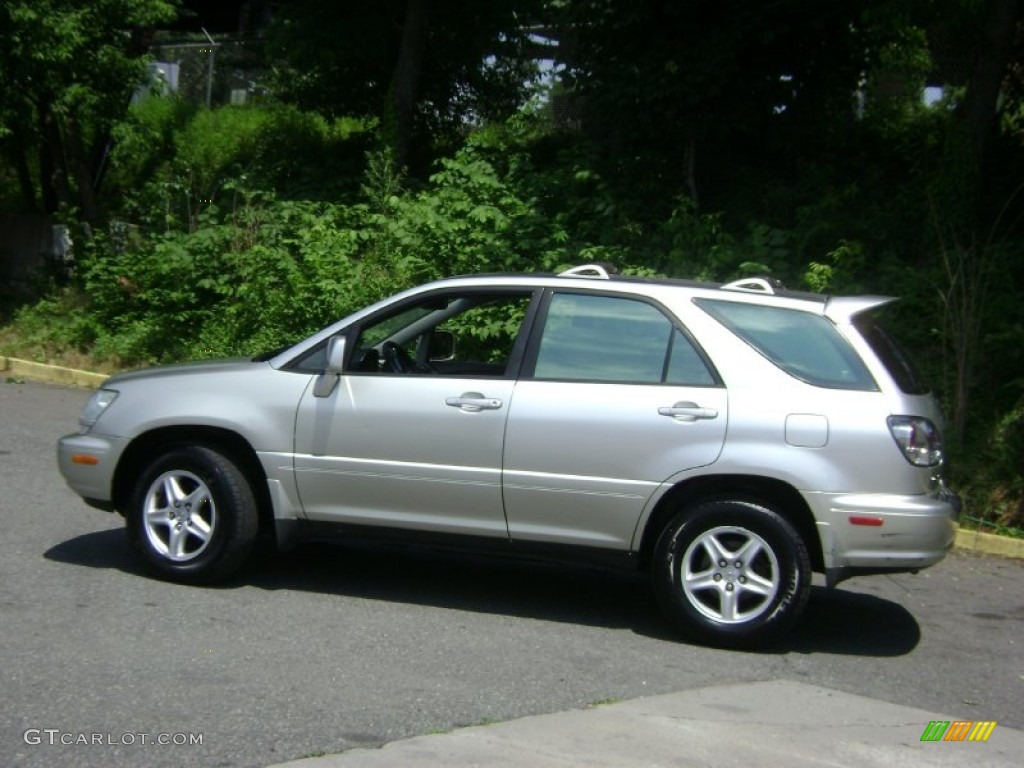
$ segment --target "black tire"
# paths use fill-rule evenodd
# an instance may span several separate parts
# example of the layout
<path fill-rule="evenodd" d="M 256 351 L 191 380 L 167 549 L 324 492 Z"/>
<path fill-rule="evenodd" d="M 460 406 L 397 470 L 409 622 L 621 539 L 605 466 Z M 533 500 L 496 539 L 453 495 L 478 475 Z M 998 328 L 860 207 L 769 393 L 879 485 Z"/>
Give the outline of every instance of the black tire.
<path fill-rule="evenodd" d="M 753 502 L 737 500 L 711 500 L 683 510 L 664 529 L 656 545 L 652 571 L 654 590 L 665 615 L 686 638 L 703 644 L 735 648 L 763 646 L 781 638 L 802 615 L 811 587 L 811 566 L 806 546 L 791 524 L 771 509 Z M 751 560 L 743 560 L 746 553 L 753 554 Z"/>
<path fill-rule="evenodd" d="M 146 564 L 160 576 L 183 583 L 209 583 L 224 579 L 238 570 L 252 551 L 258 530 L 258 512 L 254 495 L 247 477 L 230 458 L 211 448 L 199 445 L 180 445 L 172 448 L 152 462 L 140 476 L 132 493 L 127 522 L 130 537 Z"/>

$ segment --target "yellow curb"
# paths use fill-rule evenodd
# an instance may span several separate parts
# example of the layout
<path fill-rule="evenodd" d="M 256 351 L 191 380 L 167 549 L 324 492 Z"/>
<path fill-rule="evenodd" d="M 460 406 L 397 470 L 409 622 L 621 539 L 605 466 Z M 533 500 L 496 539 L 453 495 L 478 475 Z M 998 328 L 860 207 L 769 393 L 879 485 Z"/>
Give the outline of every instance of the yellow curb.
<path fill-rule="evenodd" d="M 956 536 L 955 545 L 959 548 L 1008 557 L 1024 559 L 1024 539 L 995 535 L 973 530 L 960 529 Z"/>
<path fill-rule="evenodd" d="M 8 376 L 22 376 L 26 378 L 57 384 L 89 388 L 98 388 L 109 376 L 107 375 L 7 357 L 0 357 L 0 370 Z"/>

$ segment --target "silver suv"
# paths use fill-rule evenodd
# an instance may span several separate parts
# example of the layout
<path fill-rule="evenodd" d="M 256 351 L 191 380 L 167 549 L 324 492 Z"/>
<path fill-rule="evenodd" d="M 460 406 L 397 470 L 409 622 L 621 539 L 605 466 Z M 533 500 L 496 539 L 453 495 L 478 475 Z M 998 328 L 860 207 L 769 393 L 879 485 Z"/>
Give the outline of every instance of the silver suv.
<path fill-rule="evenodd" d="M 395 535 L 461 543 L 478 550 L 616 560 L 649 570 L 657 597 L 670 621 L 690 640 L 725 646 L 752 646 L 777 638 L 799 618 L 809 594 L 812 571 L 823 573 L 829 587 L 857 574 L 919 570 L 941 560 L 953 541 L 959 500 L 943 486 L 939 412 L 933 399 L 870 315 L 890 298 L 798 295 L 760 277 L 724 285 L 621 277 L 600 265 L 585 265 L 558 275 L 461 276 L 414 288 L 358 312 L 293 346 L 256 359 L 171 366 L 113 376 L 94 394 L 82 413 L 80 431 L 59 440 L 59 468 L 72 489 L 93 506 L 120 511 L 142 557 L 160 575 L 183 582 L 209 582 L 237 571 L 262 535 L 286 549 L 301 539 Z"/>

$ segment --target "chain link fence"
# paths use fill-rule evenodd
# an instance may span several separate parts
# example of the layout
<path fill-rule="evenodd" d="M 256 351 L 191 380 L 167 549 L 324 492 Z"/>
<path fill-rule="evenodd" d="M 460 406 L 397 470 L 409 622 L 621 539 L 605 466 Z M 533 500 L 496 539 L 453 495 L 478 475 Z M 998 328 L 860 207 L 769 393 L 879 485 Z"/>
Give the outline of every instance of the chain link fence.
<path fill-rule="evenodd" d="M 220 37 L 203 41 L 166 42 L 155 45 L 150 50 L 154 60 L 150 67 L 153 78 L 150 88 L 172 93 L 189 102 L 210 106 L 229 104 L 243 104 L 259 98 L 265 91 L 260 82 L 265 74 L 261 49 L 262 41 L 258 39 Z"/>

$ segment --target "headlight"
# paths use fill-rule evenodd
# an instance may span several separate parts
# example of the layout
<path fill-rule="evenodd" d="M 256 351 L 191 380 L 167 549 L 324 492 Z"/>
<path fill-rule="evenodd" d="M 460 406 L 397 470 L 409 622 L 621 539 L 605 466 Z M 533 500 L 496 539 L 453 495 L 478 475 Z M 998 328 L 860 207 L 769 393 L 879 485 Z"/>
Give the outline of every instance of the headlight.
<path fill-rule="evenodd" d="M 114 402 L 118 395 L 117 390 L 105 389 L 99 389 L 92 396 L 84 408 L 79 420 L 82 434 L 88 432 L 100 417 L 103 412 Z"/>

